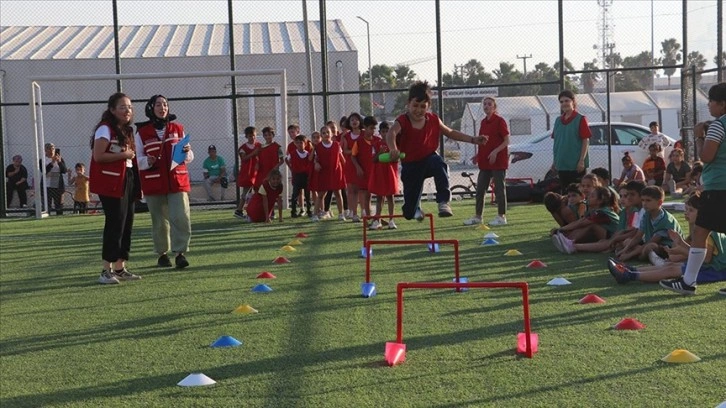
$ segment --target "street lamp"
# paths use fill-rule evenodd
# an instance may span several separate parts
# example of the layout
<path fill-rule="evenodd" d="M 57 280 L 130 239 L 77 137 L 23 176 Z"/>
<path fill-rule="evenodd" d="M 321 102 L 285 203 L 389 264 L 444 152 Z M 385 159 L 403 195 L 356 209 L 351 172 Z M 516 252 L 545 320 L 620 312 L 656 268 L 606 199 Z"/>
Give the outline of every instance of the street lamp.
<path fill-rule="evenodd" d="M 369 79 L 369 91 L 370 107 L 371 115 L 374 116 L 374 108 L 372 92 L 372 68 L 371 57 L 370 26 L 368 21 L 358 15 L 357 18 L 364 22 L 367 28 L 367 35 L 368 57 Z"/>

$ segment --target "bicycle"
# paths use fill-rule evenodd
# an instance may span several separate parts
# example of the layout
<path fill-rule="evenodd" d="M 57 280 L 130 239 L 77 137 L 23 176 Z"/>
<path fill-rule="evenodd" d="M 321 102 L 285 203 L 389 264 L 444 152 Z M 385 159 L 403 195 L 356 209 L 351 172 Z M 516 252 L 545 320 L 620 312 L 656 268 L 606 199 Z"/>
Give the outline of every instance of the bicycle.
<path fill-rule="evenodd" d="M 475 198 L 476 194 L 477 183 L 473 179 L 474 174 L 466 172 L 462 172 L 460 176 L 467 178 L 469 181 L 469 185 L 458 184 L 450 187 L 451 194 L 456 200 L 467 199 L 467 198 L 471 199 Z"/>

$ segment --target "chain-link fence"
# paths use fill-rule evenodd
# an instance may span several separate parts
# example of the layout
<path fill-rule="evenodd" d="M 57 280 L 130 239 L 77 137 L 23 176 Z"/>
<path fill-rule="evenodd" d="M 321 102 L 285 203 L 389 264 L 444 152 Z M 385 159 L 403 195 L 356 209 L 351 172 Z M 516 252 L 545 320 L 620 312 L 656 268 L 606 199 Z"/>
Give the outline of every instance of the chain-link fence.
<path fill-rule="evenodd" d="M 64 25 L 74 4 L 50 3 L 48 12 L 58 17 L 52 26 L 3 26 L 0 38 L 1 73 L 2 165 L 9 165 L 14 154 L 22 154 L 26 168 L 32 173 L 34 151 L 28 94 L 30 76 L 191 72 L 285 69 L 287 76 L 287 117 L 282 119 L 280 87 L 274 79 L 241 77 L 147 80 L 53 82 L 42 85 L 45 139 L 60 148 L 68 166 L 90 160 L 89 139 L 107 97 L 119 87 L 133 98 L 137 122 L 145 119 L 143 109 L 146 99 L 157 92 L 169 97 L 171 108 L 192 138 L 195 158 L 190 167 L 193 184 L 192 201 L 196 206 L 233 205 L 238 198 L 234 182 L 239 164 L 237 150 L 245 141 L 242 130 L 248 126 L 276 128 L 276 142 L 287 144 L 285 124 L 296 122 L 307 136 L 327 122 L 357 112 L 390 122 L 405 111 L 408 86 L 417 79 L 427 79 L 436 90 L 432 107 L 447 126 L 477 135 L 482 118 L 481 98 L 495 95 L 500 113 L 508 122 L 511 138 L 509 178 L 542 179 L 552 160 L 547 136 L 560 112 L 556 96 L 562 88 L 576 91 L 578 108 L 592 124 L 591 168 L 604 166 L 617 176 L 621 156 L 646 131 L 649 123 L 656 120 L 665 134 L 677 139 L 682 133 L 686 147 L 691 146 L 689 129 L 704 116 L 704 90 L 724 68 L 724 58 L 713 58 L 713 49 L 723 53 L 718 36 L 704 36 L 702 32 L 722 32 L 722 7 L 717 0 L 684 3 L 680 10 L 671 2 L 656 2 L 657 12 L 634 3 L 628 12 L 612 2 L 486 2 L 485 6 L 470 2 L 424 1 L 415 3 L 396 1 L 377 2 L 374 13 L 365 1 L 331 2 L 306 2 L 289 2 L 279 16 L 265 15 L 263 3 L 214 1 L 193 5 L 179 1 L 165 3 L 165 8 L 205 8 L 193 25 L 155 16 L 154 24 L 138 23 L 137 3 L 108 1 L 94 4 L 100 8 L 94 26 Z M 451 184 L 472 185 L 461 173 L 477 172 L 475 146 L 444 140 L 440 150 L 451 168 Z M 212 186 L 213 203 L 204 188 L 202 167 L 210 144 L 225 161 L 230 182 L 223 201 L 219 185 Z M 251 7 L 262 17 L 250 21 Z M 17 195 L 13 195 L 9 208 L 17 207 Z"/>

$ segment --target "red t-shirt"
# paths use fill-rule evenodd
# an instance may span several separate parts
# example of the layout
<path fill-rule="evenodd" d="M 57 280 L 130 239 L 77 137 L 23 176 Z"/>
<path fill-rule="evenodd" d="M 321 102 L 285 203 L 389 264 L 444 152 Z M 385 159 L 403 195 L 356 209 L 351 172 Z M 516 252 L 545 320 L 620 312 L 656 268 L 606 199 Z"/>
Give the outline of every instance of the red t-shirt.
<path fill-rule="evenodd" d="M 425 115 L 425 121 L 424 126 L 420 129 L 413 128 L 407 114 L 400 115 L 396 120 L 401 127 L 400 138 L 398 144 L 399 151 L 403 152 L 407 155 L 401 162 L 413 162 L 421 160 L 436 152 L 439 147 L 440 123 L 438 116 L 428 111 Z"/>
<path fill-rule="evenodd" d="M 477 163 L 480 170 L 506 170 L 508 167 L 509 156 L 507 147 L 497 153 L 495 162 L 491 164 L 488 158 L 491 152 L 499 146 L 509 134 L 507 123 L 500 115 L 494 113 L 490 119 L 484 118 L 481 123 L 479 135 L 487 135 L 489 138 L 486 143 L 478 148 L 477 157 Z"/>

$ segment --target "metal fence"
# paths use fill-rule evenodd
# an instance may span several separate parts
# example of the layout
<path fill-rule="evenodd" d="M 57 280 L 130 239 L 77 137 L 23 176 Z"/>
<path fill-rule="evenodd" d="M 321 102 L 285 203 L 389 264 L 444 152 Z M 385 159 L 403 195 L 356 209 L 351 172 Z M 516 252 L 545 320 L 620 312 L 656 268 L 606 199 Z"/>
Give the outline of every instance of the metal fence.
<path fill-rule="evenodd" d="M 594 142 L 608 153 L 591 167 L 604 167 L 617 174 L 620 158 L 613 155 L 613 143 L 622 144 L 611 124 L 619 121 L 644 125 L 657 120 L 669 136 L 683 135 L 686 146 L 692 146 L 690 128 L 703 117 L 703 91 L 710 83 L 723 80 L 724 58 L 713 58 L 716 68 L 705 69 L 713 56 L 697 53 L 716 44 L 717 55 L 722 55 L 723 4 L 717 0 L 689 4 L 682 0 L 682 8 L 658 15 L 658 23 L 672 25 L 674 43 L 652 36 L 653 15 L 627 16 L 631 21 L 616 28 L 627 33 L 628 43 L 612 44 L 612 1 L 600 1 L 597 9 L 587 8 L 580 2 L 533 2 L 525 12 L 510 2 L 487 2 L 486 12 L 497 17 L 498 23 L 483 23 L 481 18 L 472 18 L 473 5 L 468 2 L 419 1 L 414 11 L 410 2 L 378 2 L 375 15 L 367 2 L 299 2 L 288 22 L 236 22 L 246 17 L 250 2 L 217 1 L 203 2 L 204 11 L 221 17 L 209 24 L 186 25 L 171 21 L 138 25 L 133 3 L 110 0 L 104 4 L 99 26 L 65 26 L 69 5 L 54 4 L 57 23 L 52 27 L 23 29 L 42 33 L 39 37 L 15 27 L 2 27 L 3 76 L 0 82 L 0 114 L 2 138 L 0 159 L 6 167 L 14 154 L 22 154 L 30 172 L 33 148 L 30 133 L 27 73 L 83 74 L 272 69 L 288 70 L 287 118 L 280 118 L 280 89 L 272 80 L 235 77 L 160 80 L 86 81 L 46 84 L 42 87 L 46 140 L 61 148 L 68 167 L 89 161 L 88 141 L 108 96 L 118 88 L 132 96 L 138 121 L 143 120 L 143 104 L 150 95 L 161 93 L 169 97 L 171 109 L 192 136 L 196 158 L 191 167 L 193 186 L 192 202 L 200 206 L 212 206 L 202 186 L 202 166 L 209 145 L 215 145 L 233 179 L 223 202 L 229 206 L 238 198 L 233 181 L 239 164 L 236 150 L 244 141 L 243 128 L 275 126 L 279 144 L 287 142 L 281 123 L 300 123 L 304 135 L 319 129 L 328 120 L 336 121 L 352 112 L 376 116 L 379 121 L 392 121 L 405 110 L 408 86 L 416 79 L 428 79 L 436 91 L 432 108 L 449 127 L 476 134 L 482 117 L 480 103 L 484 95 L 496 95 L 501 114 L 507 119 L 515 147 L 550 131 L 559 111 L 555 96 L 562 89 L 576 90 L 579 108 L 600 131 Z M 474 146 L 442 140 L 441 152 L 451 166 L 452 184 L 469 184 L 459 173 L 476 171 Z M 551 157 L 532 157 L 532 169 L 511 169 L 511 173 L 523 172 L 535 181 L 545 176 L 539 169 L 549 167 Z M 703 26 L 713 26 L 718 34 L 707 42 L 692 33 Z M 0 202 L 0 217 L 13 213 L 18 197 L 14 197 L 8 211 L 4 193 Z M 194 7 L 185 2 L 168 2 L 167 7 Z M 411 19 L 393 24 L 400 15 L 409 15 Z M 674 108 L 672 92 L 679 99 Z M 534 22 L 525 14 L 537 14 Z"/>

